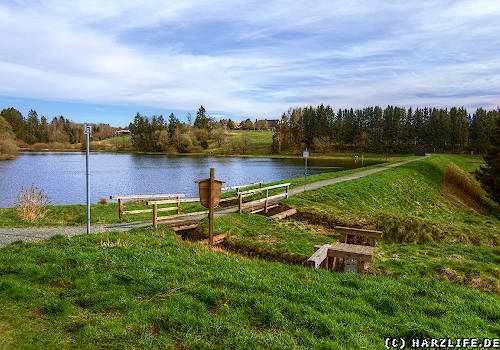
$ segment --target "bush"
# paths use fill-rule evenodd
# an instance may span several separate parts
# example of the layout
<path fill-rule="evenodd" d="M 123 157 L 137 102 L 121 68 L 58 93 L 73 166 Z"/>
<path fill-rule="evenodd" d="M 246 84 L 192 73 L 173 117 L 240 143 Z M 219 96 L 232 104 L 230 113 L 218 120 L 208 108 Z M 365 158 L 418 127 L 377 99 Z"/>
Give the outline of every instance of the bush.
<path fill-rule="evenodd" d="M 106 198 L 105 197 L 101 198 L 98 202 L 98 204 L 103 205 L 108 203 Z"/>
<path fill-rule="evenodd" d="M 318 152 L 323 153 L 325 153 L 329 151 L 331 147 L 331 145 L 329 139 L 326 137 L 315 137 L 312 142 L 313 149 Z"/>
<path fill-rule="evenodd" d="M 200 144 L 201 148 L 204 149 L 208 149 L 209 146 L 207 141 L 202 141 Z"/>
<path fill-rule="evenodd" d="M 47 196 L 42 189 L 38 189 L 37 187 L 32 184 L 30 188 L 26 188 L 22 187 L 17 197 L 18 202 L 17 215 L 22 219 L 28 221 L 33 221 L 39 218 L 44 217 L 47 211 L 46 207 L 50 202 Z"/>
<path fill-rule="evenodd" d="M 448 164 L 445 174 L 445 181 L 450 184 L 461 190 L 479 203 L 483 203 L 485 196 L 486 198 L 486 193 L 475 179 L 463 169 L 454 163 L 452 162 Z"/>
<path fill-rule="evenodd" d="M 169 144 L 170 140 L 168 130 L 165 129 L 160 131 L 158 136 L 157 143 L 157 147 L 162 151 L 167 151 L 169 147 Z"/>
<path fill-rule="evenodd" d="M 200 142 L 207 141 L 209 138 L 209 134 L 208 130 L 204 129 L 194 128 L 194 135 L 196 139 Z"/>
<path fill-rule="evenodd" d="M 190 146 L 192 146 L 192 142 L 189 136 L 184 134 L 185 135 L 181 135 L 179 142 L 177 146 L 177 150 L 181 153 L 187 153 L 189 149 Z"/>
<path fill-rule="evenodd" d="M 8 157 L 12 157 L 16 155 L 18 149 L 15 142 L 13 140 L 9 139 L 3 139 L 5 140 L 0 140 L 0 154 L 5 155 Z"/>
<path fill-rule="evenodd" d="M 36 143 L 32 145 L 33 150 L 37 151 L 41 151 L 45 149 L 49 149 L 49 145 L 45 143 Z"/>
<path fill-rule="evenodd" d="M 221 147 L 223 145 L 225 137 L 225 133 L 223 129 L 221 128 L 217 128 L 212 131 L 211 134 L 216 143 L 218 147 Z"/>
<path fill-rule="evenodd" d="M 199 153 L 203 152 L 203 150 L 202 146 L 201 146 L 192 145 L 188 147 L 188 151 L 186 152 L 191 153 Z"/>

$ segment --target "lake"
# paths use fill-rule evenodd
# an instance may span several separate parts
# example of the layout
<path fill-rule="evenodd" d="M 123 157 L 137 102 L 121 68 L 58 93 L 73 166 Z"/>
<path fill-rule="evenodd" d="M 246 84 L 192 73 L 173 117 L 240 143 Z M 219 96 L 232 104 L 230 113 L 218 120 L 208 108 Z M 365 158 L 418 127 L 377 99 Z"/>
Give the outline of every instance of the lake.
<path fill-rule="evenodd" d="M 209 167 L 215 168 L 215 178 L 226 181 L 225 186 L 239 185 L 262 180 L 266 182 L 304 177 L 304 159 L 216 157 L 207 157 L 98 153 L 91 153 L 89 158 L 90 174 L 91 202 L 95 203 L 101 198 L 115 195 L 183 193 L 188 197 L 198 197 L 197 186 L 194 181 L 209 177 Z M 17 159 L 9 161 L 0 161 L 0 207 L 10 207 L 14 204 L 21 186 L 29 186 L 33 184 L 45 191 L 54 205 L 86 203 L 85 184 L 85 153 L 51 152 L 23 152 Z M 308 159 L 308 174 L 339 171 L 361 166 L 360 162 L 356 165 L 353 160 L 328 160 Z M 378 163 L 365 161 L 364 166 Z"/>

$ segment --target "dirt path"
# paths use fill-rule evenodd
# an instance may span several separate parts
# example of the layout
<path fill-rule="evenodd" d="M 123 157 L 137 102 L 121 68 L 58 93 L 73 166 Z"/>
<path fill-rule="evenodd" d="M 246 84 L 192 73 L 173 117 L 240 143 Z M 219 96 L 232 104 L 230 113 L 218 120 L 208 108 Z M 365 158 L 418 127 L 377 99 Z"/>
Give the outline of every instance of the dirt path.
<path fill-rule="evenodd" d="M 0 247 L 4 247 L 16 241 L 33 242 L 43 240 L 58 234 L 69 237 L 86 233 L 86 225 L 80 226 L 64 226 L 42 227 L 32 227 L 24 228 L 12 227 L 0 228 Z M 423 158 L 417 158 L 389 165 L 367 170 L 333 179 L 325 180 L 312 183 L 307 185 L 307 190 L 311 190 L 337 183 L 356 179 L 419 160 Z M 91 232 L 96 233 L 108 231 L 126 231 L 134 228 L 150 226 L 152 221 L 144 221 L 140 222 L 111 224 L 91 225 Z M 185 224 L 197 221 L 207 216 L 205 213 L 197 216 L 191 216 L 187 219 L 181 219 L 167 220 L 160 222 L 167 224 Z M 232 206 L 214 212 L 216 217 L 239 211 L 237 206 Z M 295 195 L 303 192 L 305 187 L 301 186 L 290 190 L 290 195 Z"/>

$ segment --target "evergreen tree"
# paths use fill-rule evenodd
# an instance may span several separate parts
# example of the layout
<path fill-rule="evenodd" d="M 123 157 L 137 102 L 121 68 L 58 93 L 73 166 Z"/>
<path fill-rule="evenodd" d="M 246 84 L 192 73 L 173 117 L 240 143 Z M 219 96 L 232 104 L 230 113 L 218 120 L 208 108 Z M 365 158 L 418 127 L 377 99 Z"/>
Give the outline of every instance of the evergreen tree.
<path fill-rule="evenodd" d="M 38 142 L 39 126 L 39 121 L 38 116 L 36 111 L 32 110 L 30 110 L 28 116 L 28 118 L 26 122 L 26 137 L 25 141 L 28 143 L 32 144 L 36 142 Z"/>
<path fill-rule="evenodd" d="M 477 170 L 475 174 L 477 178 L 488 193 L 491 198 L 498 203 L 500 203 L 500 109 L 495 118 L 495 126 L 491 135 L 491 143 L 486 154 L 483 158 L 487 166 L 481 166 L 479 170 Z"/>
<path fill-rule="evenodd" d="M 235 129 L 235 126 L 234 122 L 230 119 L 229 118 L 227 125 L 228 129 Z"/>
<path fill-rule="evenodd" d="M 10 125 L 14 133 L 16 138 L 20 140 L 25 140 L 26 133 L 26 129 L 25 120 L 23 116 L 19 111 L 12 107 L 7 109 L 3 109 L 0 113 L 0 116 L 4 118 Z"/>
<path fill-rule="evenodd" d="M 210 128 L 210 121 L 208 117 L 206 115 L 206 111 L 202 104 L 197 112 L 196 118 L 193 125 L 198 128 L 201 129 L 209 130 Z"/>
<path fill-rule="evenodd" d="M 169 117 L 168 127 L 168 131 L 170 139 L 172 139 L 175 132 L 180 126 L 181 124 L 179 119 L 175 117 L 175 116 L 172 112 Z"/>
<path fill-rule="evenodd" d="M 47 118 L 44 116 L 42 116 L 40 120 L 40 124 L 39 133 L 38 137 L 40 142 L 44 143 L 48 142 L 48 127 Z"/>

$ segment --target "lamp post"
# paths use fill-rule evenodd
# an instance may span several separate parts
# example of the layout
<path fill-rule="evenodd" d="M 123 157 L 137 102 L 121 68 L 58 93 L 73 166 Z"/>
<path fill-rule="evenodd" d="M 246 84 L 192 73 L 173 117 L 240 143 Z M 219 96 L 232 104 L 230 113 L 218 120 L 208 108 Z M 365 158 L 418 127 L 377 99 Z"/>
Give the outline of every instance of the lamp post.
<path fill-rule="evenodd" d="M 91 133 L 91 126 L 86 123 L 84 125 L 84 133 L 86 136 L 86 182 L 87 214 L 87 234 L 90 234 L 90 202 L 89 181 L 89 145 Z"/>

